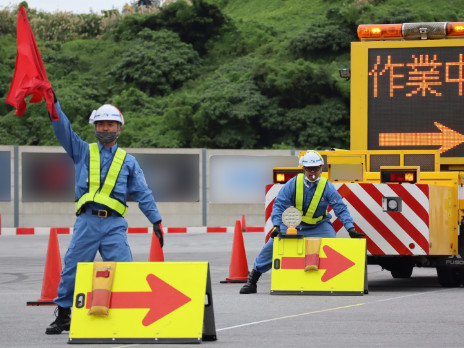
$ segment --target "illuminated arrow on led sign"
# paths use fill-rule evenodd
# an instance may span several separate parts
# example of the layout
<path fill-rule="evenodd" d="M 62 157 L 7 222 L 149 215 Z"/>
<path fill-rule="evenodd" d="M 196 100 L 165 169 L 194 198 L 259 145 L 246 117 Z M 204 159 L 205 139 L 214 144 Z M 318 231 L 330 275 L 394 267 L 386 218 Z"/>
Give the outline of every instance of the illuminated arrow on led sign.
<path fill-rule="evenodd" d="M 323 249 L 327 257 L 319 259 L 319 271 L 326 270 L 321 279 L 322 282 L 325 282 L 331 279 L 355 265 L 355 263 L 349 259 L 327 245 L 324 245 Z M 281 269 L 299 269 L 303 270 L 305 267 L 305 257 L 282 257 L 281 262 Z"/>
<path fill-rule="evenodd" d="M 150 309 L 142 321 L 143 326 L 148 326 L 189 302 L 191 301 L 191 298 L 185 295 L 153 274 L 147 274 L 147 281 L 152 291 L 144 292 L 112 292 L 109 309 L 124 309 L 147 308 Z M 92 294 L 90 291 L 87 295 L 86 307 L 90 308 Z"/>
<path fill-rule="evenodd" d="M 464 135 L 463 135 L 435 121 L 434 125 L 442 132 L 438 133 L 379 133 L 379 146 L 440 146 L 439 153 L 443 153 L 459 145 L 464 142 Z"/>

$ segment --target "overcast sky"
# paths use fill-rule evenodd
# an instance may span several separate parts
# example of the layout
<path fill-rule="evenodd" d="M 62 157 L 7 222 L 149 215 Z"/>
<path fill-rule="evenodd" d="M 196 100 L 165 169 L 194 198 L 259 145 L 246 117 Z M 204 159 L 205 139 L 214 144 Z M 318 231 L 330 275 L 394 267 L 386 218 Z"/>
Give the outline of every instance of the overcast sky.
<path fill-rule="evenodd" d="M 76 13 L 88 13 L 92 12 L 100 14 L 101 9 L 102 10 L 116 9 L 121 11 L 125 3 L 130 3 L 134 0 L 26 0 L 30 8 L 52 13 L 58 11 L 68 11 Z M 19 4 L 22 1 L 0 0 L 0 8 L 4 8 L 13 5 Z"/>

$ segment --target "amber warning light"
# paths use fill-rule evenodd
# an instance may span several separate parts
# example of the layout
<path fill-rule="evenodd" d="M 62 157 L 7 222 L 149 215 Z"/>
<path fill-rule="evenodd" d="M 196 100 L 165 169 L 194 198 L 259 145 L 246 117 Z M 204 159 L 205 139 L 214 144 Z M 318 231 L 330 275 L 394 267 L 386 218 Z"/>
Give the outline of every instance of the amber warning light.
<path fill-rule="evenodd" d="M 284 170 L 280 169 L 274 169 L 273 182 L 275 184 L 283 184 L 285 183 L 297 175 L 297 174 L 302 173 L 302 168 L 297 168 L 299 169 L 288 169 Z"/>
<path fill-rule="evenodd" d="M 406 169 L 382 169 L 380 170 L 381 174 L 381 183 L 417 183 L 418 179 L 418 175 L 417 170 Z"/>
<path fill-rule="evenodd" d="M 366 39 L 371 39 L 402 38 L 402 24 L 383 24 L 381 25 L 359 25 L 357 30 L 359 39 L 361 40 Z"/>
<path fill-rule="evenodd" d="M 423 22 L 421 23 L 387 24 L 367 24 L 359 25 L 357 31 L 358 36 L 361 41 L 372 40 L 393 40 L 416 39 L 440 39 L 464 37 L 464 22 Z"/>

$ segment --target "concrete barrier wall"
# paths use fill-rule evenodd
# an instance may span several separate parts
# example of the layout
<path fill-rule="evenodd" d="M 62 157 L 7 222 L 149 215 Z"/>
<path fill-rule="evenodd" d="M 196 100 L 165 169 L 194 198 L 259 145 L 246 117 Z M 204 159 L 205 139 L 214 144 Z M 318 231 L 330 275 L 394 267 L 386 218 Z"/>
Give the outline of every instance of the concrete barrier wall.
<path fill-rule="evenodd" d="M 298 150 L 220 150 L 198 149 L 125 149 L 132 155 L 146 154 L 169 155 L 193 155 L 198 157 L 198 173 L 192 172 L 192 168 L 182 168 L 180 178 L 186 178 L 189 174 L 198 178 L 198 201 L 183 202 L 167 200 L 156 202 L 163 218 L 163 225 L 171 227 L 208 226 L 231 226 L 245 214 L 247 226 L 264 226 L 265 220 L 264 212 L 265 186 L 272 183 L 272 166 L 298 165 Z M 39 202 L 23 201 L 23 182 L 22 167 L 23 157 L 32 158 L 31 154 L 48 154 L 65 153 L 62 147 L 16 146 L 0 146 L 0 151 L 9 151 L 11 155 L 10 170 L 11 201 L 0 201 L 1 227 L 72 227 L 75 221 L 74 202 L 70 201 L 50 202 Z M 149 222 L 139 209 L 136 202 L 128 202 L 129 208 L 126 217 L 130 226 L 135 227 L 150 226 Z M 255 186 L 262 190 L 262 201 L 257 201 L 256 195 L 249 197 L 249 193 Z M 253 185 L 240 194 L 241 182 L 245 185 Z M 232 203 L 227 201 L 232 192 L 240 192 L 231 199 Z M 142 167 L 146 177 L 151 174 Z M 212 193 L 211 188 L 214 179 L 214 184 Z"/>

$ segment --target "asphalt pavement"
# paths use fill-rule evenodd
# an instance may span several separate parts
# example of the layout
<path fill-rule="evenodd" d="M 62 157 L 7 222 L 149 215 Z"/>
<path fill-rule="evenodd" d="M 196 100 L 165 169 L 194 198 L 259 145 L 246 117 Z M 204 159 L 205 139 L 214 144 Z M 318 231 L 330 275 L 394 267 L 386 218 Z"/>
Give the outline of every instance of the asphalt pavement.
<path fill-rule="evenodd" d="M 442 288 L 438 283 L 435 269 L 415 269 L 410 279 L 393 279 L 389 273 L 374 265 L 368 267 L 368 277 L 369 293 L 363 296 L 295 295 L 270 295 L 271 272 L 264 274 L 258 284 L 258 293 L 249 295 L 238 294 L 242 284 L 225 284 L 220 282 L 229 276 L 233 238 L 233 233 L 190 233 L 184 234 L 168 234 L 165 239 L 164 256 L 166 262 L 209 261 L 216 333 L 218 340 L 210 342 L 203 341 L 201 345 L 211 347 L 434 347 L 462 347 L 464 319 L 464 288 Z M 40 299 L 49 236 L 0 236 L 0 347 L 70 347 L 67 333 L 51 336 L 44 334 L 46 328 L 54 319 L 52 306 L 26 306 L 26 302 Z M 151 235 L 143 234 L 128 235 L 135 261 L 146 262 L 149 256 Z M 264 233 L 245 233 L 244 243 L 250 269 L 264 241 Z M 140 344 L 82 344 L 74 346 L 97 347 L 136 347 L 147 346 Z M 71 237 L 67 235 L 59 235 L 60 253 L 64 256 Z M 157 344 L 170 347 L 191 347 L 193 344 Z"/>

